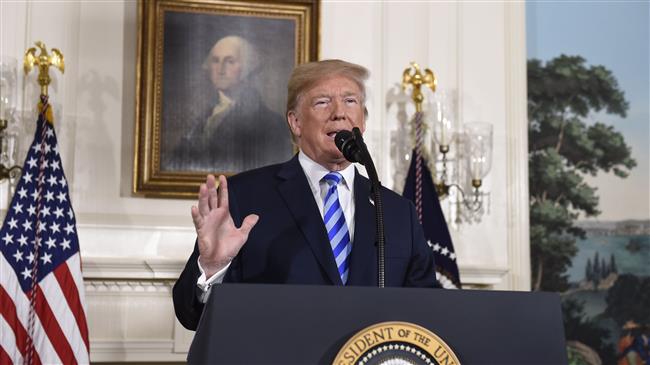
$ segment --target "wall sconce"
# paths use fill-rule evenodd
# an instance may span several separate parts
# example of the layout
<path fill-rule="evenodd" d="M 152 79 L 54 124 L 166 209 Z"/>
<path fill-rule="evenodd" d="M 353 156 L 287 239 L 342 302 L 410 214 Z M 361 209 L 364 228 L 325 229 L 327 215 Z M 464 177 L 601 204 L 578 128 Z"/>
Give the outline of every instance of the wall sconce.
<path fill-rule="evenodd" d="M 0 181 L 9 178 L 14 179 L 20 176 L 22 168 L 16 164 L 16 159 L 18 136 L 15 126 L 16 122 L 15 118 L 17 91 L 17 62 L 16 58 L 4 57 L 0 61 Z"/>
<path fill-rule="evenodd" d="M 448 218 L 454 227 L 463 222 L 480 222 L 481 216 L 486 213 L 485 204 L 489 194 L 480 189 L 486 176 L 491 169 L 493 133 L 492 124 L 485 122 L 469 122 L 460 127 L 455 112 L 455 103 L 452 96 L 439 91 L 434 96 L 428 112 L 429 118 L 428 124 L 432 126 L 433 132 L 434 148 L 433 155 L 436 156 L 434 180 L 436 191 L 440 200 L 449 200 Z"/>

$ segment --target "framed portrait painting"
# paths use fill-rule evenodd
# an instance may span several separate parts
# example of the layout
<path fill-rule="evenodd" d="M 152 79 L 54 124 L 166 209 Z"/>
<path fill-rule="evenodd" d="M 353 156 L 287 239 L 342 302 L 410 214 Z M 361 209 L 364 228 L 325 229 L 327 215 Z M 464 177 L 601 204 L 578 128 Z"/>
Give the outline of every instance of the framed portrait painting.
<path fill-rule="evenodd" d="M 150 196 L 171 197 L 195 197 L 200 184 L 208 173 L 230 175 L 251 169 L 288 160 L 295 152 L 285 115 L 288 79 L 295 65 L 318 59 L 319 0 L 264 1 L 148 0 L 138 3 L 138 57 L 134 173 L 134 192 Z"/>

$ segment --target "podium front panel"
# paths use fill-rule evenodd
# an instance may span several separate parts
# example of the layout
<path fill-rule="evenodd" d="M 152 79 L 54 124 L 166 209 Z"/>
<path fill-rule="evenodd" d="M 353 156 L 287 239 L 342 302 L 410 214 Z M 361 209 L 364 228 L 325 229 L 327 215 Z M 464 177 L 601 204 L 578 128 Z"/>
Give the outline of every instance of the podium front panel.
<path fill-rule="evenodd" d="M 559 296 L 554 293 L 400 288 L 346 287 L 242 284 L 223 284 L 214 286 L 190 350 L 188 361 L 192 363 L 229 364 L 331 364 L 337 353 L 349 338 L 368 326 L 387 321 L 403 321 L 413 323 L 429 329 L 449 345 L 463 365 L 472 364 L 567 364 Z"/>

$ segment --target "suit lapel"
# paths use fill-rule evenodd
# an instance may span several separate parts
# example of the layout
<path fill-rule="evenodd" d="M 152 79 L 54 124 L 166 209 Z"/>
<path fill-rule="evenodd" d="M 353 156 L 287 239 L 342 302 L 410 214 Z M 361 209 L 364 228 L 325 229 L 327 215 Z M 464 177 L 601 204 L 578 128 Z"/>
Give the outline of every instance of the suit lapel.
<path fill-rule="evenodd" d="M 297 155 L 286 163 L 278 173 L 278 176 L 283 180 L 278 187 L 279 191 L 287 206 L 310 246 L 316 258 L 330 280 L 332 284 L 342 285 L 334 259 L 325 227 L 316 203 L 313 199 L 313 195 L 306 177 L 301 167 Z"/>
<path fill-rule="evenodd" d="M 376 235 L 375 208 L 369 199 L 370 191 L 370 182 L 356 171 L 354 186 L 355 216 L 355 226 L 354 239 L 350 259 L 350 271 L 348 281 L 348 285 L 376 285 L 377 282 L 376 247 L 375 239 Z"/>

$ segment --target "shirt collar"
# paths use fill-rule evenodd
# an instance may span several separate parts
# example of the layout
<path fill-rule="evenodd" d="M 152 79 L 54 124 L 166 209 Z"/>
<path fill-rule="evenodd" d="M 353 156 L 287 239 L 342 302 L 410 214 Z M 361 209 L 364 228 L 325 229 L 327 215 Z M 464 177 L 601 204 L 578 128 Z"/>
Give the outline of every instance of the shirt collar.
<path fill-rule="evenodd" d="M 323 177 L 330 171 L 310 158 L 300 149 L 298 156 L 299 162 L 306 175 L 313 192 L 320 192 L 320 183 Z M 353 185 L 356 172 L 354 165 L 350 164 L 349 166 L 339 172 L 343 178 L 343 184 L 348 190 L 352 190 Z"/>

